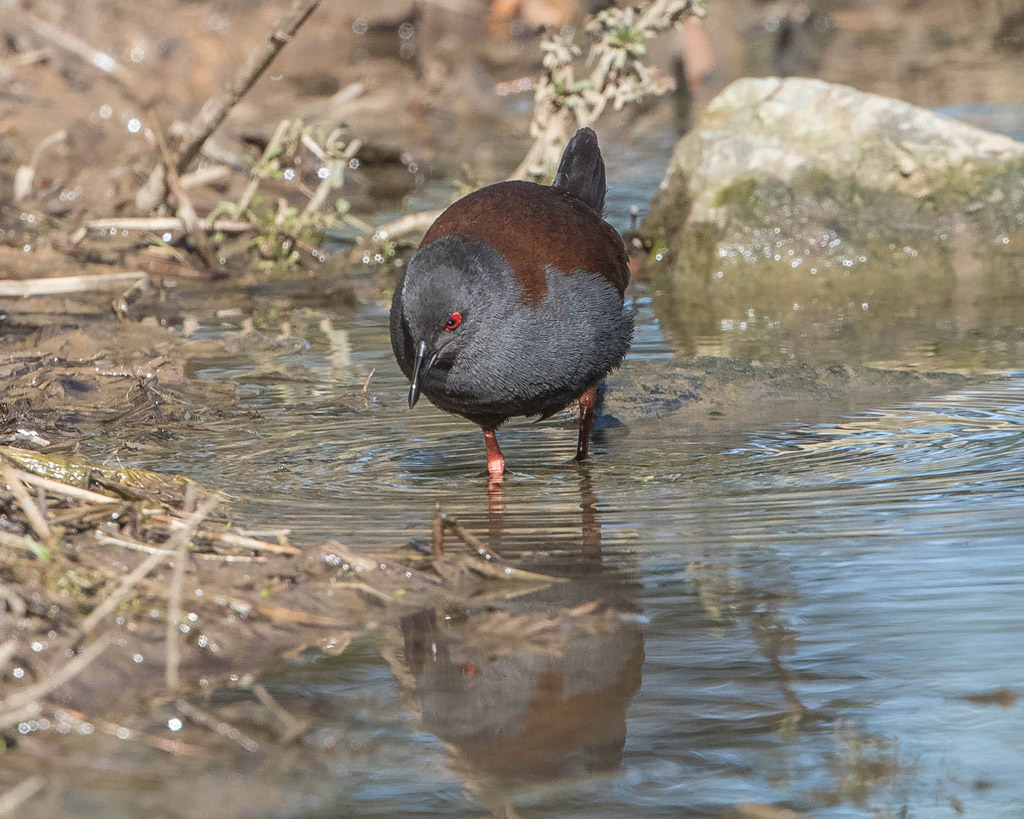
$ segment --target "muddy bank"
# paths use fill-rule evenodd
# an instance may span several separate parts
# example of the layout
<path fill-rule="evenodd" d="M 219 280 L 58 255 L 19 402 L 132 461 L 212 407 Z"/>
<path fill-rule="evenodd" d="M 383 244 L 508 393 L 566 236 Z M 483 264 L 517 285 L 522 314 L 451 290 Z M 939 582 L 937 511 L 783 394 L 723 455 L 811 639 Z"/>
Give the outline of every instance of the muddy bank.
<path fill-rule="evenodd" d="M 336 540 L 302 552 L 288 543 L 286 531 L 253 531 L 242 528 L 222 510 L 223 498 L 184 480 L 4 447 L 0 451 L 0 707 L 0 741 L 6 762 L 0 777 L 0 789 L 14 788 L 31 772 L 51 779 L 51 793 L 62 791 L 62 768 L 71 760 L 114 754 L 110 739 L 147 754 L 206 763 L 217 749 L 248 755 L 296 743 L 322 748 L 324 739 L 309 731 L 316 723 L 302 708 L 290 713 L 271 697 L 258 679 L 268 665 L 341 655 L 355 638 L 387 623 L 395 628 L 409 612 L 439 609 L 467 618 L 474 612 L 488 612 L 480 627 L 449 635 L 448 642 L 475 645 L 480 633 L 504 634 L 517 645 L 563 645 L 573 629 L 608 628 L 619 616 L 599 603 L 540 616 L 516 607 L 515 601 L 561 580 L 511 566 L 452 521 L 438 516 L 434 531 L 450 530 L 442 555 L 409 547 L 357 555 Z M 187 815 L 208 815 L 198 808 Z"/>

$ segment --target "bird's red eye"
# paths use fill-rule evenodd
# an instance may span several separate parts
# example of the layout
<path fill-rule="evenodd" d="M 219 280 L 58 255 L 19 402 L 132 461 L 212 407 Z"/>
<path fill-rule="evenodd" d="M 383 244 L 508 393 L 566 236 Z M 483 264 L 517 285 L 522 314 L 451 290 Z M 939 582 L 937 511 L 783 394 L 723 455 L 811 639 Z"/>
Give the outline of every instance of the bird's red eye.
<path fill-rule="evenodd" d="M 448 319 L 445 325 L 445 331 L 453 331 L 459 326 L 462 320 L 461 312 L 455 311 Z"/>

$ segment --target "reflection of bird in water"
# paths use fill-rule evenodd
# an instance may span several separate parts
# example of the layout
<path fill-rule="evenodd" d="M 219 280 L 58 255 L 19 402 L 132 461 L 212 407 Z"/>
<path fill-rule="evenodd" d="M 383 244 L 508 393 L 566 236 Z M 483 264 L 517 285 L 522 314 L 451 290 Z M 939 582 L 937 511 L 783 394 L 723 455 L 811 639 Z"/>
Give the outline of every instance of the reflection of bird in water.
<path fill-rule="evenodd" d="M 626 737 L 626 708 L 640 686 L 644 652 L 643 634 L 636 616 L 635 585 L 602 564 L 598 500 L 588 468 L 580 465 L 579 504 L 583 555 L 571 553 L 572 581 L 534 588 L 516 598 L 508 591 L 487 608 L 480 598 L 450 603 L 446 609 L 422 611 L 403 618 L 398 629 L 389 629 L 389 643 L 383 653 L 403 690 L 409 710 L 420 714 L 424 727 L 450 746 L 454 769 L 463 777 L 468 790 L 482 804 L 504 800 L 502 783 L 531 782 L 596 775 L 618 770 Z M 500 546 L 507 520 L 502 485 L 491 483 L 486 490 L 490 547 Z M 565 545 L 540 538 L 535 556 L 547 545 L 554 560 L 565 560 Z M 535 562 L 530 568 L 543 571 Z"/>
<path fill-rule="evenodd" d="M 401 622 L 401 663 L 407 670 L 405 677 L 426 728 L 456 749 L 466 773 L 529 782 L 617 770 L 626 736 L 625 712 L 630 698 L 639 688 L 644 655 L 642 633 L 635 619 L 613 611 L 584 606 L 573 609 L 514 615 L 495 611 L 481 613 L 459 622 L 440 621 L 434 612 L 414 614 Z"/>

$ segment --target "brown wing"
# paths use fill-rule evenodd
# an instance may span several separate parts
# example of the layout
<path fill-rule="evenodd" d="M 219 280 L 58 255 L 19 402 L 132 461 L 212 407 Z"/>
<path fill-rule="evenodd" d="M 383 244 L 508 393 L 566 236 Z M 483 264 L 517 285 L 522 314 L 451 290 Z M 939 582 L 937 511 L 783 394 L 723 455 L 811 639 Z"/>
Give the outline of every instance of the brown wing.
<path fill-rule="evenodd" d="M 576 269 L 602 276 L 623 295 L 629 281 L 629 267 L 624 245 L 619 235 L 596 211 L 574 196 L 560 189 L 523 181 L 497 183 L 471 193 L 445 210 L 429 229 L 419 247 L 423 247 L 442 237 L 455 236 L 488 242 L 508 260 L 521 287 L 525 304 L 536 307 L 547 291 L 546 270 L 553 267 L 567 275 Z"/>

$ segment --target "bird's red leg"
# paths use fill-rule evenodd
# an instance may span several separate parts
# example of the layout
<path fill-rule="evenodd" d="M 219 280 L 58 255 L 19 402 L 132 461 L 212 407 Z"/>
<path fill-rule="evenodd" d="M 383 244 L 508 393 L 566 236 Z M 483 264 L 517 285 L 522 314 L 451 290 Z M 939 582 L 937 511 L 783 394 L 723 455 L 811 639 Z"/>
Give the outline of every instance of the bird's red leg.
<path fill-rule="evenodd" d="M 593 421 L 594 409 L 596 402 L 596 385 L 583 392 L 579 399 L 580 416 L 578 442 L 576 460 L 581 461 L 587 460 L 589 456 L 590 435 Z"/>
<path fill-rule="evenodd" d="M 492 483 L 499 483 L 502 481 L 505 469 L 505 461 L 497 440 L 495 431 L 484 429 L 484 435 L 487 453 L 487 469 Z"/>

